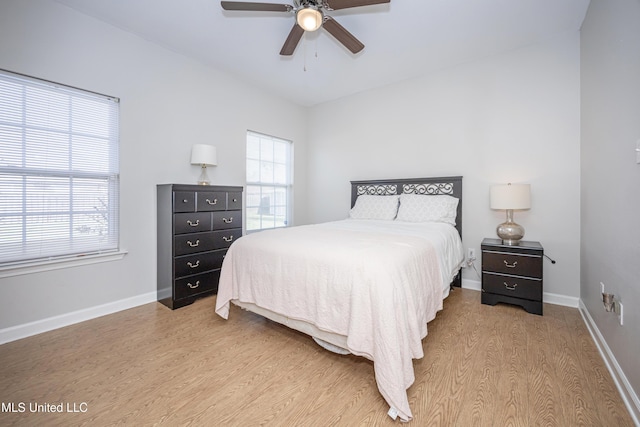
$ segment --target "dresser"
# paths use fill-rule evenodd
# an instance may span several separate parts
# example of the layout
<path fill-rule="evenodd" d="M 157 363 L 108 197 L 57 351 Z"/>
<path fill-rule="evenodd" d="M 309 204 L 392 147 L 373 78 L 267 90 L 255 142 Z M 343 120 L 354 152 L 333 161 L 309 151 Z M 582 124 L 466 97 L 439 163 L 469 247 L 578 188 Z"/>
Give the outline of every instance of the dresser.
<path fill-rule="evenodd" d="M 229 246 L 242 235 L 242 187 L 230 186 L 212 186 L 169 184 L 157 185 L 157 300 L 173 310 L 190 304 L 198 298 L 216 293 L 223 259 Z"/>
<path fill-rule="evenodd" d="M 500 302 L 522 306 L 528 313 L 543 315 L 543 259 L 544 251 L 542 246 L 539 242 L 529 241 L 522 241 L 517 245 L 504 245 L 501 239 L 493 239 L 487 238 L 482 241 L 481 247 L 482 255 L 482 287 L 481 300 L 482 304 L 494 305 Z"/>

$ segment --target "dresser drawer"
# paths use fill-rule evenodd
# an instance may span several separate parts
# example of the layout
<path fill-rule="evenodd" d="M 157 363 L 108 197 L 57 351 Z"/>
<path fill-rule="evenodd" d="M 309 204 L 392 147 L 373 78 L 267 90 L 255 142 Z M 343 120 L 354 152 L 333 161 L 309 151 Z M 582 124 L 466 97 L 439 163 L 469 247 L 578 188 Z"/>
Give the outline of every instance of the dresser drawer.
<path fill-rule="evenodd" d="M 241 210 L 242 208 L 242 193 L 240 192 L 231 192 L 227 193 L 227 209 L 230 210 Z"/>
<path fill-rule="evenodd" d="M 182 277 L 196 274 L 207 271 L 221 268 L 223 260 L 227 250 L 226 249 L 192 254 L 174 258 L 174 267 L 175 277 Z"/>
<path fill-rule="evenodd" d="M 196 295 L 205 292 L 212 291 L 216 291 L 220 273 L 219 269 L 214 271 L 175 280 L 174 297 L 176 299 L 180 299 Z"/>
<path fill-rule="evenodd" d="M 483 272 L 482 277 L 482 291 L 484 292 L 537 301 L 542 301 L 542 285 L 541 280 L 529 279 L 521 277 L 514 277 L 506 275 L 500 275 Z"/>
<path fill-rule="evenodd" d="M 522 255 L 500 252 L 482 251 L 482 263 L 483 271 L 538 278 L 542 278 L 542 259 L 540 256 Z"/>
<path fill-rule="evenodd" d="M 226 192 L 220 192 L 198 191 L 197 194 L 197 209 L 199 212 L 208 211 L 220 211 L 226 209 Z"/>
<path fill-rule="evenodd" d="M 232 229 L 226 230 L 212 232 L 214 241 L 215 248 L 226 248 L 230 246 L 233 242 L 242 236 L 242 229 Z"/>
<path fill-rule="evenodd" d="M 180 213 L 174 214 L 174 230 L 175 234 L 181 234 L 199 232 L 211 230 L 211 214 L 207 212 L 198 213 L 192 212 L 194 213 Z"/>
<path fill-rule="evenodd" d="M 242 227 L 242 211 L 223 211 L 221 212 L 213 212 L 212 214 L 213 230 L 221 230 L 225 229 L 238 228 Z"/>
<path fill-rule="evenodd" d="M 174 192 L 173 199 L 173 212 L 191 212 L 195 211 L 196 199 L 195 192 L 185 191 L 178 191 Z"/>
<path fill-rule="evenodd" d="M 218 248 L 216 245 L 216 239 L 212 232 L 203 232 L 199 233 L 182 234 L 174 237 L 174 245 L 175 255 L 177 256 L 213 250 Z"/>

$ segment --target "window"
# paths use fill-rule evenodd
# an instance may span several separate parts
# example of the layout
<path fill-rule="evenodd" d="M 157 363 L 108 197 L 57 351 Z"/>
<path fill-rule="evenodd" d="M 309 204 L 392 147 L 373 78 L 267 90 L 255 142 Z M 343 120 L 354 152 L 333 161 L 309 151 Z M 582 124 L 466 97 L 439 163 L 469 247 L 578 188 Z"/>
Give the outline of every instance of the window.
<path fill-rule="evenodd" d="M 245 223 L 247 231 L 252 231 L 273 228 L 289 226 L 291 192 L 292 186 L 291 159 L 292 143 L 289 141 L 249 131 L 247 135 L 247 175 Z"/>
<path fill-rule="evenodd" d="M 118 156 L 118 141 L 119 103 L 118 99 L 0 70 L 0 237 L 0 266 L 4 266 L 116 251 L 119 245 L 118 219 L 119 181 Z"/>

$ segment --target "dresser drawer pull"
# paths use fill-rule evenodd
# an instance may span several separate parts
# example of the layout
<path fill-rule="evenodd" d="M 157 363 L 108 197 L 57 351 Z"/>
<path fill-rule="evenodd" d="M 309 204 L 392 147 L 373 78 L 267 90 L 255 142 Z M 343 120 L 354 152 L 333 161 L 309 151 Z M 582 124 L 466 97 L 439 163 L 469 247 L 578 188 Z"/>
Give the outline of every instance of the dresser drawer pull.
<path fill-rule="evenodd" d="M 192 289 L 198 288 L 200 284 L 200 281 L 196 281 L 195 285 L 190 283 L 187 283 L 187 286 Z"/>
<path fill-rule="evenodd" d="M 513 264 L 510 264 L 506 261 L 508 260 L 503 260 L 504 263 L 506 267 L 511 268 L 515 268 L 517 264 L 517 261 L 514 261 Z"/>
<path fill-rule="evenodd" d="M 516 290 L 517 284 L 517 283 L 512 286 L 510 286 L 505 282 L 502 283 L 504 284 L 506 289 L 512 291 Z"/>
<path fill-rule="evenodd" d="M 234 203 L 238 201 L 238 200 L 239 199 L 235 198 L 231 200 L 234 202 Z"/>
<path fill-rule="evenodd" d="M 199 218 L 194 224 L 191 220 L 187 220 L 187 224 L 193 227 L 195 227 L 199 225 Z"/>
<path fill-rule="evenodd" d="M 227 224 L 232 223 L 233 221 L 233 217 L 232 217 L 228 219 L 226 218 L 222 218 L 223 222 Z"/>
<path fill-rule="evenodd" d="M 233 241 L 234 236 L 233 238 L 233 236 L 228 237 L 224 236 L 222 238 L 225 242 L 229 242 Z"/>
<path fill-rule="evenodd" d="M 195 264 L 193 264 L 189 261 L 188 263 L 187 261 L 187 265 L 191 268 L 197 268 L 200 264 L 199 260 L 197 260 Z"/>
<path fill-rule="evenodd" d="M 183 199 L 182 202 L 184 203 L 188 203 L 188 199 Z"/>
<path fill-rule="evenodd" d="M 214 199 L 212 202 L 210 199 L 206 199 L 206 203 L 208 203 L 210 205 L 216 205 L 217 203 L 217 199 Z"/>
<path fill-rule="evenodd" d="M 190 247 L 195 247 L 199 246 L 199 239 L 194 243 L 193 244 L 190 240 L 186 242 Z"/>

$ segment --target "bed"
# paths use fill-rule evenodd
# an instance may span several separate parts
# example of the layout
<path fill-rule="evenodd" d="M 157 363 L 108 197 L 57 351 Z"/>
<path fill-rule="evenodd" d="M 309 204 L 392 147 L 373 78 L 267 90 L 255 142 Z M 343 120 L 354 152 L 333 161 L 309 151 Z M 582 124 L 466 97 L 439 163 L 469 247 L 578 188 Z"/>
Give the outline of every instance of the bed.
<path fill-rule="evenodd" d="M 413 360 L 423 357 L 422 340 L 427 334 L 427 323 L 435 318 L 452 286 L 460 286 L 460 271 L 464 258 L 462 243 L 462 177 L 352 181 L 351 212 L 348 219 L 318 224 L 263 231 L 245 236 L 231 245 L 222 266 L 215 311 L 223 318 L 228 318 L 231 303 L 309 335 L 326 349 L 340 353 L 352 353 L 372 360 L 378 389 L 389 406 L 389 415 L 407 422 L 412 419 L 406 391 L 414 381 Z"/>

